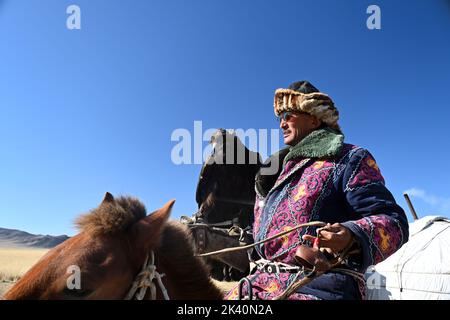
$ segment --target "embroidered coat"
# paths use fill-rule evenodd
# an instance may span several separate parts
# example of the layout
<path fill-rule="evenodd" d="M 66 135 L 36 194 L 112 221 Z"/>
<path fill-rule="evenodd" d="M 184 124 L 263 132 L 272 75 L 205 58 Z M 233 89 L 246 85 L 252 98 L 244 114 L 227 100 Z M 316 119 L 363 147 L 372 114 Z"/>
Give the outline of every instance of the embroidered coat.
<path fill-rule="evenodd" d="M 353 233 L 361 248 L 361 254 L 350 259 L 345 267 L 364 274 L 368 266 L 381 262 L 401 247 L 408 240 L 408 224 L 403 209 L 397 205 L 394 198 L 387 188 L 373 156 L 366 150 L 357 146 L 343 143 L 343 135 L 330 129 L 321 129 L 315 131 L 305 138 L 286 155 L 281 172 L 272 188 L 264 195 L 258 188 L 254 210 L 255 218 L 253 229 L 255 241 L 259 241 L 300 224 L 312 221 L 319 221 L 342 224 Z M 335 272 L 329 272 L 319 277 L 289 297 L 289 299 L 364 299 L 365 283 L 349 275 Z M 307 234 L 315 235 L 315 228 L 304 228 L 290 233 L 282 237 L 259 246 L 256 250 L 262 258 L 294 265 L 294 255 L 297 247 L 303 243 L 302 235 Z M 266 273 L 259 270 L 248 278 L 252 281 L 253 295 L 260 299 L 272 299 L 282 293 L 295 279 L 296 273 Z M 236 299 L 238 294 L 237 286 L 227 294 L 227 299 Z M 247 294 L 245 285 L 242 293 Z"/>

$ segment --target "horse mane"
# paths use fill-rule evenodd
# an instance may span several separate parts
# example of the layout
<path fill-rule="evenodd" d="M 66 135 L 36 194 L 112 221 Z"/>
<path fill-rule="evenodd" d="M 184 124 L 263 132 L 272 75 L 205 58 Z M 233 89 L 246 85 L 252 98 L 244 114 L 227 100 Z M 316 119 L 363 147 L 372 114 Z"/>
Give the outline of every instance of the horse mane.
<path fill-rule="evenodd" d="M 76 219 L 75 224 L 79 231 L 82 231 L 95 234 L 114 234 L 125 231 L 127 229 L 133 224 L 146 216 L 146 209 L 143 203 L 136 198 L 128 196 L 120 196 L 111 201 L 104 201 L 96 208 L 85 214 L 81 215 Z"/>

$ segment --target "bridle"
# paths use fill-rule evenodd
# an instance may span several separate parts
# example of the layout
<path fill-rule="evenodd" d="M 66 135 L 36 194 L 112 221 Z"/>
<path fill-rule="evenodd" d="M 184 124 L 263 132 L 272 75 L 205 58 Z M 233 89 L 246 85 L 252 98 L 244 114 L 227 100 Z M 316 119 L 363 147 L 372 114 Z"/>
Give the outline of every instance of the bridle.
<path fill-rule="evenodd" d="M 160 289 L 165 300 L 170 300 L 167 290 L 162 282 L 162 278 L 166 274 L 160 274 L 156 269 L 155 260 L 155 256 L 154 251 L 150 251 L 146 258 L 142 268 L 135 278 L 130 289 L 124 299 L 125 300 L 143 300 L 146 295 L 148 289 L 150 289 L 150 300 L 156 300 L 156 283 Z"/>
<path fill-rule="evenodd" d="M 245 239 L 248 234 L 251 234 L 251 228 L 252 227 L 248 226 L 244 228 L 239 225 L 238 217 L 233 219 L 215 223 L 204 222 L 204 219 L 198 219 L 195 213 L 192 218 L 185 216 L 180 216 L 180 222 L 188 227 L 192 232 L 196 248 L 200 253 L 204 252 L 207 246 L 207 233 L 219 234 L 225 236 L 233 237 L 238 235 L 239 242 L 245 242 Z"/>
<path fill-rule="evenodd" d="M 243 228 L 239 222 L 239 217 L 215 223 L 208 222 L 197 216 L 203 213 L 203 206 L 200 206 L 199 210 L 190 217 L 186 216 L 181 216 L 179 221 L 192 230 L 197 230 L 194 237 L 197 249 L 200 252 L 204 252 L 207 244 L 206 234 L 206 230 L 223 234 L 230 234 L 230 230 L 237 230 L 241 234 L 239 239 L 243 239 L 245 232 L 248 232 L 249 226 Z M 214 196 L 215 201 L 223 203 L 235 204 L 243 206 L 254 207 L 254 201 L 247 199 L 239 199 L 227 197 L 222 197 Z M 210 208 L 207 212 L 211 210 Z"/>

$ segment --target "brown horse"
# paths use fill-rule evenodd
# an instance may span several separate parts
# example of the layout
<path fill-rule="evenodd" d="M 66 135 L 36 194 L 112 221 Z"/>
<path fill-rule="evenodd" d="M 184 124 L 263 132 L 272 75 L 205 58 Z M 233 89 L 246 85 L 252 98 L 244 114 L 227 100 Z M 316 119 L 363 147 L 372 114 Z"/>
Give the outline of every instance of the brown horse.
<path fill-rule="evenodd" d="M 4 299 L 123 299 L 127 294 L 136 276 L 140 271 L 148 254 L 154 251 L 156 271 L 164 275 L 161 279 L 170 299 L 222 299 L 222 293 L 210 280 L 208 270 L 202 260 L 195 257 L 188 229 L 177 221 L 167 221 L 174 201 L 170 201 L 162 208 L 147 216 L 145 207 L 139 200 L 129 197 L 119 197 L 115 199 L 111 194 L 107 193 L 99 207 L 78 218 L 77 224 L 81 232 L 52 249 L 17 282 L 5 295 Z M 69 286 L 69 276 L 68 271 L 73 265 L 80 269 L 80 287 Z M 156 293 L 156 299 L 164 299 L 162 290 L 158 289 Z M 150 294 L 146 293 L 145 298 L 150 298 Z"/>

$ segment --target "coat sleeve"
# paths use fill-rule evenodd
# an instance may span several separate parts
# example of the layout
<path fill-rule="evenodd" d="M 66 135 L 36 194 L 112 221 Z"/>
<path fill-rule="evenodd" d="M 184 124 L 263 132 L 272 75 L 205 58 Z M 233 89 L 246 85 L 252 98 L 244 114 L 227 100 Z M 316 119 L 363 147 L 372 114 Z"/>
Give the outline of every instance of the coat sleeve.
<path fill-rule="evenodd" d="M 341 223 L 346 227 L 351 230 L 359 242 L 362 252 L 362 256 L 359 263 L 361 272 L 365 272 L 368 267 L 384 260 L 400 248 L 408 239 L 409 234 L 408 227 L 408 221 L 402 208 L 396 203 L 394 198 L 390 191 L 386 188 L 384 180 L 374 159 L 370 153 L 364 149 L 359 149 L 352 155 L 346 168 L 343 174 L 343 188 L 345 195 L 346 205 L 354 220 Z"/>

